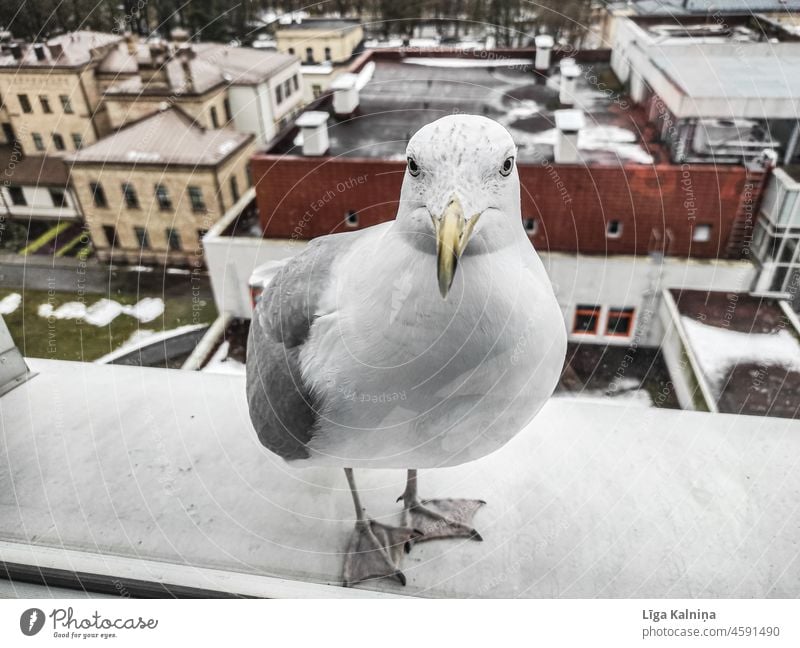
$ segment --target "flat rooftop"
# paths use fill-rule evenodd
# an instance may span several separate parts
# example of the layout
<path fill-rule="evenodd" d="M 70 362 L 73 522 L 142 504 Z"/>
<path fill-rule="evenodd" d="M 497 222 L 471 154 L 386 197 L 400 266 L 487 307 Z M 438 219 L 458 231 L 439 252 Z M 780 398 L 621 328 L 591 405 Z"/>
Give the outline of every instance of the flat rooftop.
<path fill-rule="evenodd" d="M 28 359 L 34 378 L 0 397 L 0 438 L 4 467 L 0 474 L 0 562 L 52 570 L 80 571 L 110 585 L 134 578 L 152 583 L 259 596 L 334 596 L 390 594 L 430 597 L 797 597 L 800 593 L 797 538 L 800 533 L 800 470 L 800 421 L 646 408 L 553 398 L 532 425 L 501 450 L 475 463 L 420 473 L 423 495 L 481 497 L 488 502 L 474 518 L 485 542 L 445 541 L 418 545 L 403 561 L 408 586 L 382 579 L 350 590 L 340 589 L 341 561 L 352 526 L 352 507 L 343 473 L 339 470 L 290 468 L 259 445 L 249 420 L 242 376 Z M 364 502 L 373 517 L 385 522 L 397 521 L 404 474 L 400 471 L 356 471 Z"/>
<path fill-rule="evenodd" d="M 718 98 L 726 100 L 747 99 L 765 104 L 762 112 L 769 114 L 768 102 L 775 99 L 794 100 L 800 107 L 800 75 L 796 74 L 800 66 L 800 42 L 794 43 L 760 43 L 696 45 L 689 48 L 674 47 L 656 48 L 650 53 L 651 61 L 687 95 L 692 98 Z"/>
<path fill-rule="evenodd" d="M 519 161 L 532 163 L 552 159 L 556 136 L 554 111 L 561 108 L 558 101 L 560 78 L 557 64 L 552 67 L 552 74 L 546 81 L 534 71 L 531 57 L 511 58 L 507 55 L 484 58 L 478 56 L 384 57 L 373 53 L 374 74 L 359 92 L 360 102 L 356 117 L 342 121 L 332 118 L 329 124 L 330 155 L 403 160 L 408 139 L 422 126 L 440 117 L 456 112 L 486 115 L 508 128 L 519 148 Z M 584 161 L 592 163 L 651 163 L 654 159 L 642 141 L 647 121 L 621 91 L 617 79 L 606 62 L 581 64 L 582 74 L 577 77 L 574 107 L 585 111 L 586 127 L 580 134 L 579 145 Z M 287 138 L 272 149 L 272 153 L 301 154 L 298 142 Z"/>
<path fill-rule="evenodd" d="M 793 323 L 775 299 L 747 294 L 671 289 L 679 313 L 682 326 L 705 379 L 709 386 L 721 412 L 792 418 L 800 418 L 800 339 Z"/>

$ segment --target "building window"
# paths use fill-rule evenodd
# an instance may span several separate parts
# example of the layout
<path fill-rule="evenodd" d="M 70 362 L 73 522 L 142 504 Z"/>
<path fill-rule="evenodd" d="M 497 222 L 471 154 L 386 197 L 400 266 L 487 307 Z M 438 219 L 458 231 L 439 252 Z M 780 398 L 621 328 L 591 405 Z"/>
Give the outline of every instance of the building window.
<path fill-rule="evenodd" d="M 627 337 L 631 335 L 633 328 L 634 308 L 611 308 L 609 311 L 606 326 L 606 335 L 611 336 Z"/>
<path fill-rule="evenodd" d="M 307 46 L 306 51 L 306 63 L 310 64 L 314 64 L 313 48 Z"/>
<path fill-rule="evenodd" d="M 173 251 L 181 251 L 181 243 L 179 233 L 175 229 L 171 228 L 167 228 L 166 233 L 169 249 Z"/>
<path fill-rule="evenodd" d="M 232 121 L 232 116 L 230 104 L 229 99 L 225 98 L 223 101 L 223 106 L 226 119 L 226 123 Z"/>
<path fill-rule="evenodd" d="M 291 81 L 292 80 L 288 79 L 284 82 L 284 94 L 287 99 L 292 93 L 291 85 Z"/>
<path fill-rule="evenodd" d="M 238 182 L 236 176 L 231 176 L 229 181 L 233 202 L 235 202 L 239 199 L 239 195 Z"/>
<path fill-rule="evenodd" d="M 296 73 L 292 78 L 294 90 L 297 91 L 299 90 L 299 81 L 298 76 Z"/>
<path fill-rule="evenodd" d="M 82 135 L 78 133 L 72 133 L 71 137 L 75 150 L 80 150 L 82 147 Z"/>
<path fill-rule="evenodd" d="M 275 91 L 276 103 L 279 104 L 283 101 L 282 87 L 280 84 L 276 86 Z"/>
<path fill-rule="evenodd" d="M 208 233 L 207 229 L 202 228 L 197 230 L 198 240 L 200 246 L 202 247 L 202 244 L 204 236 Z"/>
<path fill-rule="evenodd" d="M 37 133 L 32 133 L 32 137 L 34 145 L 37 151 L 41 151 L 45 150 L 45 145 L 41 134 Z"/>
<path fill-rule="evenodd" d="M 137 194 L 135 188 L 131 184 L 127 183 L 122 183 L 122 191 L 124 200 L 127 207 L 133 209 L 139 209 L 140 205 Z"/>
<path fill-rule="evenodd" d="M 58 150 L 65 150 L 65 145 L 63 137 L 57 133 L 53 133 L 52 136 L 54 146 Z"/>
<path fill-rule="evenodd" d="M 524 227 L 527 234 L 531 235 L 535 235 L 537 231 L 538 227 L 538 223 L 536 219 L 528 218 L 523 220 Z"/>
<path fill-rule="evenodd" d="M 332 59 L 331 52 L 331 48 L 329 47 L 325 47 L 324 50 L 325 60 L 327 61 L 331 61 Z"/>
<path fill-rule="evenodd" d="M 41 107 L 44 113 L 52 113 L 52 110 L 49 101 L 48 97 L 40 94 L 39 99 Z"/>
<path fill-rule="evenodd" d="M 322 93 L 322 89 L 321 85 L 317 84 L 313 84 L 312 87 L 312 93 L 314 98 L 318 98 L 321 94 Z"/>
<path fill-rule="evenodd" d="M 694 227 L 692 234 L 692 238 L 693 242 L 706 242 L 710 241 L 711 237 L 711 225 L 707 224 L 699 224 Z"/>
<path fill-rule="evenodd" d="M 29 99 L 26 94 L 18 94 L 18 98 L 21 108 L 24 113 L 32 113 L 32 107 Z"/>
<path fill-rule="evenodd" d="M 219 124 L 217 112 L 216 107 L 212 106 L 210 109 L 210 117 L 213 129 L 219 128 Z"/>
<path fill-rule="evenodd" d="M 99 182 L 94 183 L 90 183 L 90 188 L 92 193 L 94 205 L 100 208 L 107 208 L 108 204 L 104 190 L 102 186 Z"/>
<path fill-rule="evenodd" d="M 109 247 L 114 248 L 117 242 L 117 231 L 115 225 L 103 225 L 102 227 L 106 239 L 108 243 Z"/>
<path fill-rule="evenodd" d="M 188 193 L 193 211 L 199 213 L 204 213 L 206 210 L 206 204 L 205 204 L 201 188 L 196 186 L 188 186 Z"/>
<path fill-rule="evenodd" d="M 622 223 L 617 220 L 608 221 L 606 233 L 608 238 L 617 238 L 621 236 L 622 230 Z"/>
<path fill-rule="evenodd" d="M 22 188 L 17 186 L 9 186 L 8 190 L 13 204 L 19 206 L 27 206 L 27 201 Z"/>
<path fill-rule="evenodd" d="M 295 54 L 295 50 L 293 47 L 289 47 L 288 50 L 288 54 L 293 55 Z"/>
<path fill-rule="evenodd" d="M 70 97 L 67 95 L 60 95 L 59 98 L 63 109 L 65 113 L 69 114 L 73 114 L 73 109 L 71 103 Z"/>
<path fill-rule="evenodd" d="M 160 210 L 172 210 L 172 203 L 167 190 L 165 186 L 161 184 L 155 184 L 155 194 Z"/>
<path fill-rule="evenodd" d="M 576 308 L 572 332 L 578 334 L 585 334 L 596 335 L 598 326 L 600 313 L 600 306 L 592 305 L 582 305 L 578 304 Z"/>
<path fill-rule="evenodd" d="M 359 223 L 358 218 L 357 211 L 349 210 L 346 215 L 345 221 L 347 226 L 352 227 L 357 227 Z"/>
<path fill-rule="evenodd" d="M 64 190 L 55 188 L 48 189 L 54 207 L 62 207 L 66 206 L 66 198 Z"/>
<path fill-rule="evenodd" d="M 150 244 L 148 234 L 146 228 L 142 227 L 134 227 L 135 234 L 138 242 L 141 249 L 150 249 Z"/>

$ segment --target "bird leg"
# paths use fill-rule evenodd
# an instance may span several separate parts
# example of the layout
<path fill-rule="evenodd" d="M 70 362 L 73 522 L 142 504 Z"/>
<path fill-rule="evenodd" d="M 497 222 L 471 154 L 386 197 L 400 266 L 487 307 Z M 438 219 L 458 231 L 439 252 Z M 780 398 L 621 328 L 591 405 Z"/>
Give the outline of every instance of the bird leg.
<path fill-rule="evenodd" d="M 398 500 L 402 499 L 404 503 L 403 524 L 408 527 L 418 529 L 423 533 L 419 537 L 411 539 L 411 543 L 444 538 L 470 538 L 482 542 L 482 537 L 471 525 L 473 517 L 479 508 L 486 503 L 482 500 L 462 499 L 445 499 L 419 500 L 417 493 L 417 470 L 409 469 L 405 492 Z"/>
<path fill-rule="evenodd" d="M 365 516 L 356 487 L 352 469 L 345 469 L 356 512 L 356 524 L 349 541 L 344 563 L 343 578 L 344 586 L 348 587 L 363 581 L 385 577 L 392 577 L 405 586 L 407 580 L 399 567 L 403 551 L 410 551 L 411 543 L 420 533 L 412 528 L 394 527 L 380 523 Z"/>

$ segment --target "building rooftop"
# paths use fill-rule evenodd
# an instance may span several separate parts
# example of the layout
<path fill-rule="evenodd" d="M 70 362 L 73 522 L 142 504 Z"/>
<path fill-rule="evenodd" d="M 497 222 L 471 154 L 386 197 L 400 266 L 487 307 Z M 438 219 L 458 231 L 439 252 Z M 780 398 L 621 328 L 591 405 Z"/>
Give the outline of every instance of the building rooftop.
<path fill-rule="evenodd" d="M 729 44 L 700 44 L 685 48 L 654 48 L 650 56 L 654 64 L 690 98 L 717 98 L 730 100 L 747 99 L 762 106 L 761 114 L 769 114 L 768 101 L 775 99 L 786 99 L 798 102 L 796 108 L 800 110 L 800 76 L 795 71 L 800 68 L 800 43 L 743 43 L 739 45 Z"/>
<path fill-rule="evenodd" d="M 277 32 L 288 30 L 316 30 L 330 32 L 343 32 L 352 30 L 357 28 L 362 25 L 358 20 L 327 18 L 305 18 L 298 22 L 293 22 L 289 24 L 280 24 L 277 29 Z"/>
<path fill-rule="evenodd" d="M 122 40 L 121 36 L 109 33 L 82 30 L 61 35 L 47 40 L 37 51 L 36 44 L 30 43 L 12 43 L 0 53 L 0 67 L 13 67 L 17 66 L 34 67 L 81 67 L 104 56 L 107 49 Z M 21 58 L 16 59 L 11 50 L 15 46 L 19 46 Z"/>
<path fill-rule="evenodd" d="M 558 101 L 560 76 L 555 65 L 553 75 L 546 82 L 534 72 L 531 58 L 484 58 L 470 54 L 448 57 L 401 57 L 372 52 L 371 60 L 375 62 L 373 75 L 359 91 L 360 104 L 355 117 L 344 121 L 333 121 L 329 127 L 330 155 L 402 160 L 408 140 L 421 126 L 454 111 L 488 116 L 508 128 L 519 148 L 518 159 L 522 162 L 540 162 L 552 158 L 556 135 L 554 111 L 561 107 Z M 653 161 L 652 151 L 642 142 L 642 133 L 646 131 L 644 115 L 632 107 L 626 96 L 620 93 L 616 79 L 606 63 L 586 63 L 576 81 L 575 107 L 584 111 L 587 123 L 580 136 L 579 147 L 585 161 L 604 163 L 632 162 L 649 163 Z M 289 139 L 279 143 L 271 152 L 277 153 L 300 154 L 300 148 Z"/>
<path fill-rule="evenodd" d="M 745 293 L 729 293 L 671 289 L 679 313 L 681 325 L 704 378 L 720 411 L 729 413 L 794 418 L 800 418 L 800 336 L 790 310 L 773 298 L 756 296 Z"/>
<path fill-rule="evenodd" d="M 171 107 L 142 119 L 129 123 L 116 132 L 66 158 L 69 163 L 107 163 L 203 166 L 216 166 L 254 136 L 227 129 L 208 130 L 201 127 L 179 108 Z"/>
<path fill-rule="evenodd" d="M 23 185 L 66 187 L 69 183 L 69 173 L 68 168 L 61 157 L 56 155 L 40 156 L 24 156 L 20 154 L 19 150 L 9 145 L 0 145 L 0 173 L 4 179 L 8 180 L 10 184 Z"/>
<path fill-rule="evenodd" d="M 488 502 L 474 518 L 485 542 L 458 541 L 420 544 L 403 559 L 408 586 L 385 580 L 340 589 L 342 557 L 354 520 L 345 477 L 339 470 L 291 468 L 261 447 L 249 422 L 243 377 L 192 372 L 29 359 L 35 377 L 0 397 L 5 470 L 0 473 L 0 557 L 5 564 L 28 565 L 47 578 L 54 570 L 79 571 L 94 586 L 139 580 L 157 586 L 190 586 L 198 590 L 262 596 L 342 596 L 386 594 L 431 597 L 772 597 L 795 598 L 800 594 L 800 570 L 787 568 L 797 557 L 796 539 L 800 530 L 800 473 L 794 467 L 800 451 L 800 423 L 783 419 L 743 417 L 553 398 L 532 425 L 503 449 L 474 463 L 420 474 L 425 495 L 480 497 Z M 356 475 L 371 516 L 395 524 L 400 510 L 394 501 L 405 480 L 402 471 L 361 471 Z"/>
<path fill-rule="evenodd" d="M 769 12 L 778 11 L 783 12 L 800 10 L 800 0 L 636 0 L 629 2 L 619 3 L 620 7 L 634 12 L 639 15 L 685 15 L 698 14 L 706 17 L 710 14 L 719 13 L 741 13 L 750 14 L 758 12 Z"/>
<path fill-rule="evenodd" d="M 296 56 L 262 49 L 243 47 L 232 47 L 216 43 L 199 43 L 193 45 L 199 59 L 205 61 L 218 67 L 229 83 L 245 85 L 259 83 L 273 76 L 298 60 Z"/>

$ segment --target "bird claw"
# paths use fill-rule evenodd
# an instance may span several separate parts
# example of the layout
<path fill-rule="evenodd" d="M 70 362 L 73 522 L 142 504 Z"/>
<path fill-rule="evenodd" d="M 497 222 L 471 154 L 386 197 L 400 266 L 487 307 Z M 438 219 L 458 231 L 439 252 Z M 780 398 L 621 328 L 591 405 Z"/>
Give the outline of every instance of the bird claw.
<path fill-rule="evenodd" d="M 408 527 L 419 529 L 422 534 L 408 541 L 412 544 L 430 540 L 450 538 L 467 538 L 479 541 L 483 541 L 481 534 L 471 526 L 473 517 L 480 507 L 486 503 L 482 500 L 462 499 L 436 499 L 413 503 L 404 509 L 403 516 L 403 524 Z"/>
<path fill-rule="evenodd" d="M 421 534 L 416 529 L 385 525 L 370 519 L 357 522 L 350 538 L 344 563 L 343 584 L 347 588 L 363 581 L 387 577 L 394 578 L 402 585 L 406 585 L 406 577 L 400 569 L 400 564 L 403 553 L 408 553 L 414 540 Z"/>

